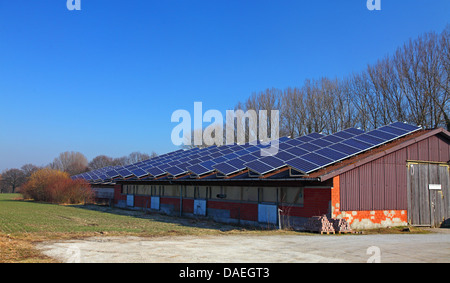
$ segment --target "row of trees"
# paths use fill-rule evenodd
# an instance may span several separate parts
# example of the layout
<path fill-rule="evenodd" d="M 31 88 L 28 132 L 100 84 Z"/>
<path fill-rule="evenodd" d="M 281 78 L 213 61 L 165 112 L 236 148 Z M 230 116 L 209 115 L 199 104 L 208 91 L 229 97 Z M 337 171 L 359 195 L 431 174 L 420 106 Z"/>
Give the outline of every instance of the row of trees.
<path fill-rule="evenodd" d="M 138 152 L 134 152 L 126 156 L 118 158 L 114 158 L 104 155 L 100 155 L 94 158 L 89 163 L 87 158 L 82 153 L 76 152 L 71 152 L 67 151 L 59 154 L 51 163 L 46 166 L 38 166 L 31 164 L 24 165 L 19 169 L 15 168 L 11 169 L 7 169 L 2 172 L 0 176 L 0 193 L 15 193 L 32 175 L 32 174 L 41 169 L 47 168 L 66 173 L 70 176 L 97 169 L 109 166 L 114 166 L 119 165 L 123 166 L 131 164 L 157 156 L 156 153 L 149 154 Z"/>
<path fill-rule="evenodd" d="M 418 125 L 426 128 L 445 127 L 450 130 L 449 104 L 450 94 L 450 25 L 441 33 L 431 32 L 410 40 L 402 46 L 398 48 L 394 54 L 381 59 L 360 72 L 352 74 L 342 79 L 332 78 L 307 79 L 301 87 L 289 87 L 282 90 L 273 88 L 253 94 L 245 101 L 239 102 L 234 109 L 250 110 L 279 110 L 280 116 L 280 136 L 286 135 L 294 137 L 303 135 L 313 132 L 333 133 L 349 127 L 359 127 L 364 130 L 368 130 L 397 121 L 402 121 Z"/>

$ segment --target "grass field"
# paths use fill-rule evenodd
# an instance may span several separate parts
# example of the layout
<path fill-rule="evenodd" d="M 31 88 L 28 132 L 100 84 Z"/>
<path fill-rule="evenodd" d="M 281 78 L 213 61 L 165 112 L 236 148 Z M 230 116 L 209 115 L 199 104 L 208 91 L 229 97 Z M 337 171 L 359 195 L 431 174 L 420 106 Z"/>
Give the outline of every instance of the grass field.
<path fill-rule="evenodd" d="M 141 212 L 128 215 L 122 215 L 87 209 L 82 207 L 72 206 L 66 206 L 19 200 L 20 195 L 0 194 L 0 231 L 5 234 L 16 235 L 22 235 L 27 233 L 40 234 L 50 236 L 54 234 L 58 236 L 62 233 L 80 234 L 80 235 L 98 232 L 117 233 L 157 235 L 161 233 L 167 233 L 168 231 L 180 233 L 188 233 L 199 232 L 197 228 L 183 226 L 178 223 L 169 223 L 161 221 L 158 216 L 145 215 Z"/>
<path fill-rule="evenodd" d="M 130 211 L 92 206 L 67 206 L 33 202 L 22 200 L 20 194 L 0 194 L 0 262 L 52 262 L 53 260 L 42 255 L 33 248 L 33 243 L 48 240 L 70 239 L 90 236 L 109 235 L 159 236 L 170 235 L 198 235 L 223 233 L 222 225 L 211 223 L 202 227 L 193 220 L 182 219 L 154 214 L 146 214 L 142 212 Z"/>

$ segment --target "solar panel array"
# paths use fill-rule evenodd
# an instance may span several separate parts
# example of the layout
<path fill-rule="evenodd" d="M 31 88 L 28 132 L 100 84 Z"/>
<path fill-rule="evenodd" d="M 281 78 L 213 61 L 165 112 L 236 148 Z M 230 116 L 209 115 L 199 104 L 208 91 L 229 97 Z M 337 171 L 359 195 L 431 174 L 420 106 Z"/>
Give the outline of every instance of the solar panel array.
<path fill-rule="evenodd" d="M 315 133 L 292 139 L 283 137 L 278 140 L 278 153 L 272 156 L 262 156 L 261 151 L 271 146 L 260 143 L 254 144 L 213 146 L 201 149 L 197 148 L 186 150 L 179 150 L 127 166 L 111 166 L 74 176 L 71 178 L 81 178 L 94 183 L 103 183 L 120 178 L 125 179 L 133 178 L 144 179 L 142 178 L 153 179 L 165 176 L 172 178 L 187 175 L 195 177 L 200 177 L 214 172 L 218 177 L 229 176 L 248 169 L 250 176 L 261 176 L 277 170 L 284 167 L 288 167 L 297 171 L 301 174 L 307 174 L 384 144 L 416 131 L 421 128 L 398 122 L 367 132 L 354 128 L 350 128 L 327 136 Z"/>

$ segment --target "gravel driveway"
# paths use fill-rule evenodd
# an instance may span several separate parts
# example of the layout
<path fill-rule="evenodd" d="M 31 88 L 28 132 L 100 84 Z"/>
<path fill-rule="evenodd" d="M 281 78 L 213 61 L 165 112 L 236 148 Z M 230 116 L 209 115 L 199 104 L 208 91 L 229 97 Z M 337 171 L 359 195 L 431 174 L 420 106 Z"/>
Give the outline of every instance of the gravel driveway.
<path fill-rule="evenodd" d="M 80 240 L 40 243 L 37 247 L 45 254 L 64 262 L 115 263 L 119 262 L 138 263 L 261 263 L 348 262 L 450 262 L 450 234 L 448 229 L 440 229 L 439 233 L 425 234 L 350 235 L 276 235 L 264 236 L 246 235 L 212 236 L 178 236 L 149 238 L 127 237 L 96 237 Z"/>

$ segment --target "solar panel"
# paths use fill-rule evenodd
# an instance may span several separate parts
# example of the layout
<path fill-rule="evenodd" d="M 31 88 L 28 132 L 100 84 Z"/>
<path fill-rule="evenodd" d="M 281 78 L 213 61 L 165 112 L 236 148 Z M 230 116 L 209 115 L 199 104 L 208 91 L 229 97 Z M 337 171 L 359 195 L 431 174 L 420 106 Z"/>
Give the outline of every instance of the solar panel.
<path fill-rule="evenodd" d="M 158 177 L 162 175 L 166 174 L 166 172 L 158 167 L 153 167 L 146 170 L 149 174 L 150 174 L 155 177 Z"/>
<path fill-rule="evenodd" d="M 418 130 L 421 128 L 416 126 L 415 126 L 404 123 L 399 122 L 395 122 L 395 123 L 390 124 L 390 126 L 401 129 L 405 130 L 409 132 L 413 132 Z"/>
<path fill-rule="evenodd" d="M 159 168 L 163 170 L 167 170 L 166 169 L 177 165 L 171 165 L 167 163 L 163 163 L 157 166 L 159 167 Z M 181 164 L 180 162 L 179 164 Z"/>
<path fill-rule="evenodd" d="M 227 148 L 222 150 L 219 152 L 223 155 L 225 155 L 233 152 L 234 151 L 228 148 Z"/>
<path fill-rule="evenodd" d="M 269 165 L 258 160 L 255 160 L 245 164 L 249 169 L 253 171 L 262 175 L 266 173 L 271 171 L 273 168 L 273 167 Z"/>
<path fill-rule="evenodd" d="M 184 161 L 179 160 L 175 160 L 173 161 L 167 162 L 168 165 L 173 166 L 174 166 L 183 162 Z M 185 161 L 189 160 L 190 159 L 186 159 Z"/>
<path fill-rule="evenodd" d="M 312 142 L 314 143 L 314 144 L 319 146 L 322 147 L 326 147 L 332 145 L 333 143 L 329 141 L 322 139 L 318 139 Z"/>
<path fill-rule="evenodd" d="M 101 180 L 105 181 L 103 180 L 106 180 L 110 178 L 105 174 L 101 174 L 98 176 L 102 179 Z"/>
<path fill-rule="evenodd" d="M 420 129 L 419 127 L 397 122 L 366 133 L 359 129 L 349 128 L 335 134 L 326 136 L 316 133 L 292 139 L 284 137 L 279 139 L 278 152 L 275 156 L 261 156 L 261 149 L 271 147 L 261 143 L 240 145 L 236 144 L 217 147 L 213 146 L 201 149 L 196 148 L 188 150 L 181 150 L 163 155 L 126 166 L 107 167 L 78 175 L 71 178 L 83 178 L 92 182 L 107 180 L 121 176 L 127 178 L 133 175 L 140 178 L 149 174 L 156 177 L 168 174 L 175 176 L 189 172 L 199 176 L 216 170 L 224 174 L 229 174 L 249 168 L 253 172 L 264 174 L 285 166 L 289 166 L 294 169 L 305 173 L 309 173 L 320 168 L 370 149 Z"/>
<path fill-rule="evenodd" d="M 284 161 L 279 158 L 278 158 L 274 156 L 268 156 L 260 159 L 260 161 L 272 167 L 272 171 L 273 169 L 277 169 L 285 165 Z"/>
<path fill-rule="evenodd" d="M 228 160 L 230 160 L 238 157 L 238 155 L 234 153 L 232 153 L 222 156 Z"/>
<path fill-rule="evenodd" d="M 342 132 L 338 132 L 332 135 L 335 135 L 333 136 L 339 137 L 344 139 L 348 139 L 354 136 L 355 135 L 347 132 L 341 131 Z"/>
<path fill-rule="evenodd" d="M 285 144 L 293 146 L 296 146 L 304 143 L 304 141 L 301 141 L 297 139 L 292 139 L 292 140 L 285 142 Z"/>
<path fill-rule="evenodd" d="M 111 178 L 119 177 L 120 175 L 116 170 L 113 170 L 106 172 L 106 176 L 107 175 Z"/>
<path fill-rule="evenodd" d="M 247 162 L 253 161 L 254 160 L 258 158 L 251 154 L 247 154 L 245 155 L 239 157 L 239 158 L 244 161 Z"/>
<path fill-rule="evenodd" d="M 382 140 L 385 142 L 396 138 L 396 135 L 395 135 L 378 130 L 374 130 L 370 131 L 366 134 L 373 136 Z"/>
<path fill-rule="evenodd" d="M 217 157 L 219 158 L 215 158 L 214 161 L 217 163 L 219 163 L 227 161 L 227 159 L 223 157 Z"/>
<path fill-rule="evenodd" d="M 302 156 L 302 159 L 306 160 L 321 167 L 334 162 L 334 160 L 328 158 L 315 153 L 312 153 Z"/>
<path fill-rule="evenodd" d="M 294 146 L 291 145 L 286 143 L 280 143 L 278 146 L 280 150 L 285 150 Z"/>
<path fill-rule="evenodd" d="M 351 146 L 360 150 L 366 150 L 372 147 L 372 145 L 361 141 L 359 141 L 353 138 L 346 140 L 341 143 Z"/>
<path fill-rule="evenodd" d="M 376 145 L 382 144 L 385 141 L 382 139 L 380 139 L 370 135 L 366 134 L 364 134 L 354 137 L 354 139 L 363 141 L 364 142 L 377 146 Z"/>
<path fill-rule="evenodd" d="M 238 158 L 233 159 L 226 162 L 229 164 L 237 169 L 238 169 L 242 170 L 246 168 L 244 164 L 246 163 L 246 162 Z"/>
<path fill-rule="evenodd" d="M 169 174 L 174 176 L 178 176 L 184 173 L 186 173 L 186 170 L 181 168 L 177 166 L 172 166 L 174 167 L 170 167 L 164 170 L 169 173 Z"/>
<path fill-rule="evenodd" d="M 218 152 L 213 152 L 215 153 L 211 153 L 210 156 L 214 158 L 221 156 L 222 156 L 222 153 Z"/>
<path fill-rule="evenodd" d="M 136 177 L 140 178 L 144 176 L 148 175 L 148 173 L 142 169 L 138 168 L 136 169 L 131 169 L 131 171 Z"/>
<path fill-rule="evenodd" d="M 349 129 L 345 129 L 344 132 L 349 133 L 354 135 L 358 135 L 366 133 L 363 130 L 355 128 L 347 128 Z"/>
<path fill-rule="evenodd" d="M 309 153 L 309 152 L 303 149 L 297 147 L 293 147 L 293 148 L 288 149 L 285 151 L 296 156 L 299 156 Z"/>
<path fill-rule="evenodd" d="M 198 158 L 198 159 L 202 161 L 206 161 L 211 159 L 213 158 L 209 155 L 205 155 Z"/>
<path fill-rule="evenodd" d="M 352 155 L 357 153 L 361 150 L 359 150 L 351 146 L 346 145 L 342 143 L 337 143 L 339 144 L 335 144 L 331 146 L 330 147 L 330 148 L 340 152 L 344 153 L 348 155 Z"/>
<path fill-rule="evenodd" d="M 328 141 L 333 143 L 337 143 L 344 140 L 344 138 L 338 137 L 334 135 L 328 135 L 330 136 L 323 137 L 322 140 Z"/>
<path fill-rule="evenodd" d="M 184 170 L 185 171 L 187 171 L 187 167 L 194 165 L 196 164 L 191 164 L 187 162 L 186 163 L 182 163 L 175 166 L 177 167 Z M 167 172 L 167 169 L 166 170 Z"/>
<path fill-rule="evenodd" d="M 260 148 L 256 146 L 252 146 L 245 149 L 247 150 L 247 151 L 251 153 L 256 152 L 260 152 L 261 148 Z"/>
<path fill-rule="evenodd" d="M 282 160 L 287 160 L 292 159 L 296 157 L 296 155 L 295 155 L 283 150 L 280 150 L 275 156 L 281 159 Z"/>
<path fill-rule="evenodd" d="M 294 139 L 297 140 L 301 142 L 309 142 L 314 140 L 314 138 L 313 137 L 305 136 L 301 136 Z"/>
<path fill-rule="evenodd" d="M 231 174 L 237 171 L 239 171 L 239 169 L 231 165 L 226 162 L 222 162 L 224 163 L 220 163 L 213 166 L 215 169 L 224 174 L 227 175 Z"/>
<path fill-rule="evenodd" d="M 116 171 L 119 172 L 120 176 L 124 177 L 122 178 L 127 178 L 133 176 L 133 174 L 132 172 L 125 168 L 123 168 Z"/>
<path fill-rule="evenodd" d="M 318 139 L 324 137 L 324 135 L 320 134 L 315 132 L 315 133 L 308 134 L 307 137 L 313 138 L 314 139 Z"/>
<path fill-rule="evenodd" d="M 315 145 L 311 143 L 304 143 L 304 144 L 297 146 L 297 147 L 310 152 L 320 149 L 320 146 Z"/>
<path fill-rule="evenodd" d="M 324 148 L 314 152 L 316 153 L 334 160 L 337 161 L 341 160 L 347 157 L 348 155 L 332 149 L 330 148 Z"/>
<path fill-rule="evenodd" d="M 214 165 L 217 163 L 211 160 L 209 161 L 207 161 L 200 163 L 200 165 L 208 169 L 213 170 L 214 170 L 213 164 Z"/>
<path fill-rule="evenodd" d="M 239 156 L 242 156 L 247 154 L 251 152 L 245 149 L 241 149 L 241 150 L 236 151 L 233 153 Z"/>
<path fill-rule="evenodd" d="M 185 162 L 185 163 L 189 165 L 193 165 L 197 164 L 201 162 L 201 160 L 197 158 L 193 159 L 190 160 Z"/>
<path fill-rule="evenodd" d="M 211 169 L 209 169 L 205 167 L 200 164 L 196 164 L 198 165 L 195 165 L 188 167 L 188 170 L 199 176 L 206 174 L 215 170 Z"/>
<path fill-rule="evenodd" d="M 295 169 L 304 173 L 308 173 L 313 171 L 319 168 L 319 166 L 301 158 L 298 157 L 291 160 L 286 161 L 286 164 Z"/>
<path fill-rule="evenodd" d="M 407 134 L 408 132 L 408 131 L 389 126 L 385 126 L 378 129 L 378 130 L 393 134 L 397 136 L 401 136 Z"/>

